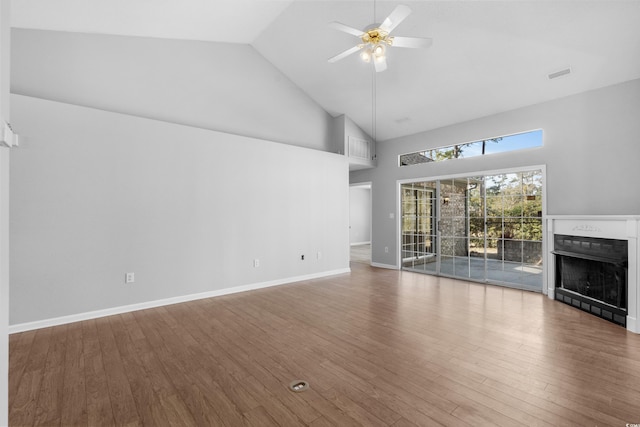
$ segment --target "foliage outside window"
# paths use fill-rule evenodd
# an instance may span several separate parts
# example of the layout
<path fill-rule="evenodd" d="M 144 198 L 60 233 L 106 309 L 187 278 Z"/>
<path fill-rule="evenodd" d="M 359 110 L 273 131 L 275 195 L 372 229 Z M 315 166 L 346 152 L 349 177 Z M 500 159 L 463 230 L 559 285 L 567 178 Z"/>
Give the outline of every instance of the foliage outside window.
<path fill-rule="evenodd" d="M 480 140 L 472 142 L 431 149 L 405 154 L 399 156 L 399 163 L 400 167 L 432 162 L 462 158 L 466 158 L 511 151 L 542 146 L 542 129 L 523 133 Z"/>
<path fill-rule="evenodd" d="M 480 215 L 474 216 L 473 212 L 481 213 L 486 207 L 486 235 L 489 247 L 494 247 L 500 239 L 532 241 L 542 241 L 542 176 L 540 170 L 531 172 L 495 175 L 487 177 L 484 182 L 485 188 L 485 197 L 481 198 L 481 185 L 469 191 L 469 209 L 470 213 L 469 224 L 471 238 L 482 238 L 485 234 L 485 219 Z M 482 206 L 483 200 L 486 206 Z"/>

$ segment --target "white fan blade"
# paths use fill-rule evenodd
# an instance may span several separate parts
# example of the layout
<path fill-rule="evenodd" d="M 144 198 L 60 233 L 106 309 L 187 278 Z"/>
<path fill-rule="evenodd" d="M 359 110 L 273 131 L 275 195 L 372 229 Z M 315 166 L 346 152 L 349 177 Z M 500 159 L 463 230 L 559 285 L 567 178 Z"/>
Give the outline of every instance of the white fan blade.
<path fill-rule="evenodd" d="M 387 64 L 386 60 L 384 56 L 380 57 L 377 57 L 373 58 L 376 73 L 377 72 L 381 72 L 387 69 Z"/>
<path fill-rule="evenodd" d="M 333 63 L 346 57 L 356 52 L 364 47 L 365 46 L 361 44 L 353 47 L 333 57 L 328 59 L 328 62 Z"/>
<path fill-rule="evenodd" d="M 433 39 L 429 38 L 424 38 L 402 37 L 393 37 L 391 45 L 394 47 L 413 48 L 425 48 L 430 47 L 433 43 Z"/>
<path fill-rule="evenodd" d="M 333 21 L 328 25 L 333 28 L 353 35 L 357 37 L 361 37 L 364 34 L 363 31 L 353 28 L 341 23 Z"/>
<path fill-rule="evenodd" d="M 388 33 L 389 33 L 401 23 L 412 11 L 408 6 L 404 5 L 398 5 L 391 13 L 383 22 L 380 26 L 380 29 Z"/>

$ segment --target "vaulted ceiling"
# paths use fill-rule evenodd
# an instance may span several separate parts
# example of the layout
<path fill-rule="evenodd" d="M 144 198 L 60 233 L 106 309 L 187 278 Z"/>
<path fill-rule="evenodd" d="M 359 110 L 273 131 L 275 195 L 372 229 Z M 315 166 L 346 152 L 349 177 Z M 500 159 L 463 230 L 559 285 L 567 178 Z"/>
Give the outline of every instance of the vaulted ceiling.
<path fill-rule="evenodd" d="M 12 27 L 250 44 L 331 115 L 345 114 L 379 140 L 386 140 L 529 105 L 629 80 L 640 78 L 640 0 L 583 1 L 579 0 L 414 1 L 242 0 L 14 0 L 12 4 Z M 374 74 L 371 64 L 363 63 L 356 54 L 330 65 L 328 58 L 356 44 L 358 38 L 328 27 L 329 22 L 338 21 L 359 29 L 383 20 L 399 4 L 407 4 L 414 12 L 393 32 L 397 36 L 433 37 L 433 46 L 427 49 L 392 48 L 388 54 L 388 70 Z M 549 79 L 548 74 L 569 68 L 572 73 L 556 79 Z"/>

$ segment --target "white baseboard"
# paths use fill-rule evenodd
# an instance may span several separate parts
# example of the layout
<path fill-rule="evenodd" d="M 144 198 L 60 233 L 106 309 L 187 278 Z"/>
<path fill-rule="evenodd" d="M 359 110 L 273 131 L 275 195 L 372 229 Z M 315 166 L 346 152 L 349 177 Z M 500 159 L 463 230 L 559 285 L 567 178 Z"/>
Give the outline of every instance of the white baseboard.
<path fill-rule="evenodd" d="M 626 329 L 633 333 L 640 334 L 640 331 L 639 324 L 636 318 L 629 316 L 627 316 L 626 323 Z"/>
<path fill-rule="evenodd" d="M 340 274 L 351 273 L 350 268 L 339 269 L 306 275 L 274 280 L 212 291 L 169 298 L 122 306 L 48 319 L 32 322 L 23 323 L 9 326 L 9 334 L 11 334 L 60 325 L 103 317 L 135 311 L 202 299 L 243 292 L 275 286 L 287 284 L 336 275 Z"/>
<path fill-rule="evenodd" d="M 369 241 L 364 241 L 366 242 L 362 242 L 350 243 L 350 246 L 354 246 L 365 245 L 371 244 L 371 242 Z"/>
<path fill-rule="evenodd" d="M 371 266 L 379 268 L 389 269 L 398 270 L 399 268 L 397 266 L 393 265 L 379 263 L 371 262 Z"/>

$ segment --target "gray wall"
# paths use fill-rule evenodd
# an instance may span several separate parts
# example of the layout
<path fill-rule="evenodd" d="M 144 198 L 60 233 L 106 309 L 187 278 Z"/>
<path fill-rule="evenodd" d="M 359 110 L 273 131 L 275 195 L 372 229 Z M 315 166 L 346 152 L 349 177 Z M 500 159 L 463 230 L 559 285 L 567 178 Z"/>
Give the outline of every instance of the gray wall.
<path fill-rule="evenodd" d="M 350 229 L 350 244 L 366 243 L 371 241 L 371 187 L 360 187 L 356 186 L 349 189 L 350 199 L 350 219 L 349 223 Z"/>
<path fill-rule="evenodd" d="M 13 120 L 19 133 L 24 136 L 21 147 L 13 153 L 11 179 L 11 294 L 10 321 L 12 325 L 239 286 L 348 269 L 348 163 L 346 157 L 330 153 L 23 96 L 12 95 Z M 124 284 L 125 272 L 135 272 L 135 284 Z M 252 267 L 255 258 L 261 259 L 259 268 Z"/>
<path fill-rule="evenodd" d="M 397 210 L 396 182 L 401 179 L 433 177 L 535 165 L 547 165 L 546 197 L 548 214 L 640 214 L 640 198 L 635 187 L 640 180 L 638 161 L 640 157 L 640 79 L 576 95 L 558 100 L 523 108 L 410 136 L 377 143 L 378 167 L 374 169 L 355 171 L 350 174 L 350 183 L 373 182 L 373 218 L 372 259 L 376 264 L 396 265 L 397 219 L 389 216 Z M 474 141 L 479 139 L 522 132 L 540 128 L 544 130 L 544 147 L 517 152 L 398 168 L 398 155 L 423 149 Z M 384 252 L 384 246 L 389 246 L 389 253 Z"/>
<path fill-rule="evenodd" d="M 9 294 L 9 180 L 9 149 L 0 147 L 0 426 L 8 425 L 8 348 Z M 10 37 L 10 0 L 0 0 L 0 126 L 2 120 L 10 121 L 9 103 Z"/>
<path fill-rule="evenodd" d="M 332 117 L 249 45 L 61 32 L 24 29 L 12 29 L 12 93 L 52 100 L 165 121 L 328 151 L 336 150 L 331 133 Z"/>

